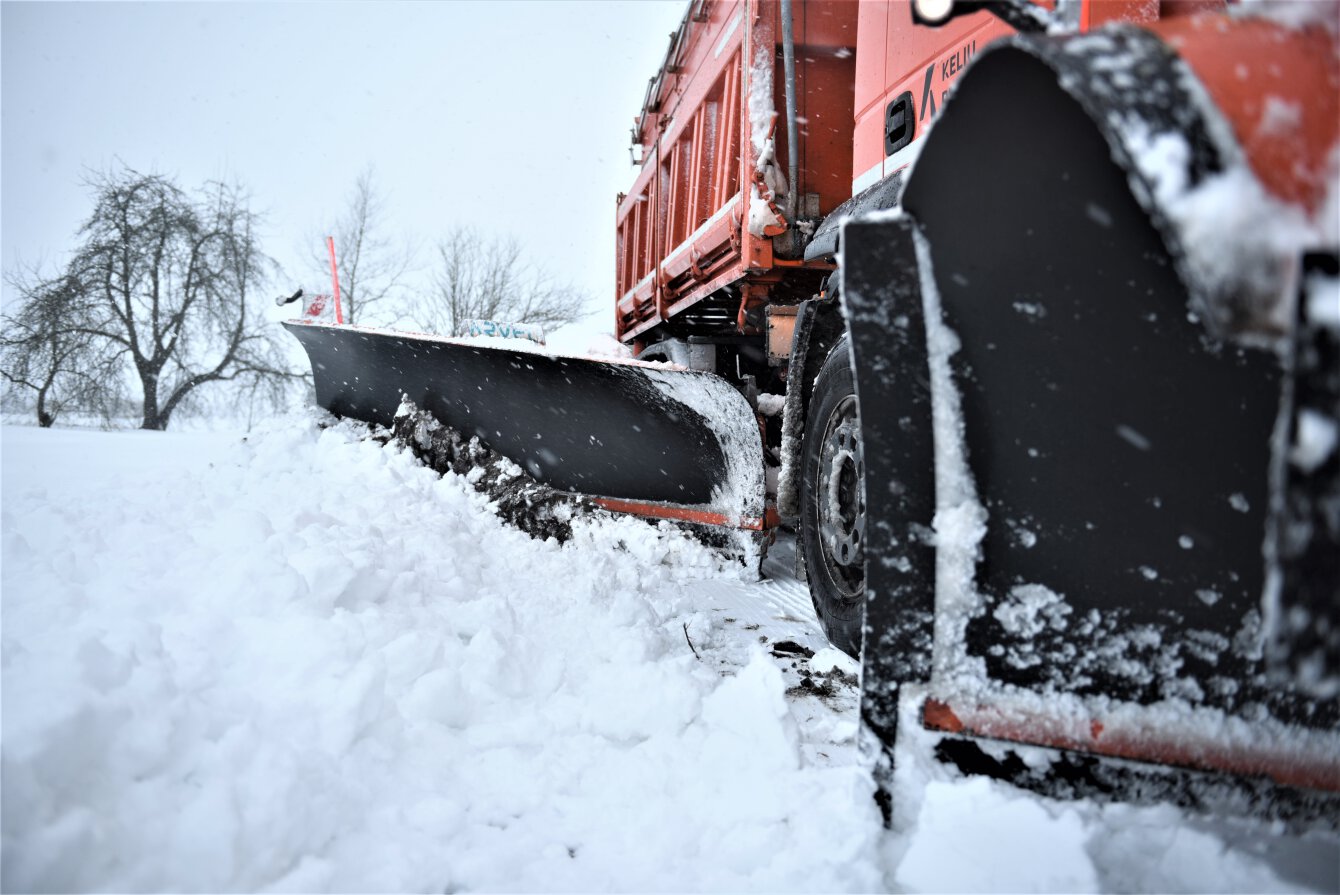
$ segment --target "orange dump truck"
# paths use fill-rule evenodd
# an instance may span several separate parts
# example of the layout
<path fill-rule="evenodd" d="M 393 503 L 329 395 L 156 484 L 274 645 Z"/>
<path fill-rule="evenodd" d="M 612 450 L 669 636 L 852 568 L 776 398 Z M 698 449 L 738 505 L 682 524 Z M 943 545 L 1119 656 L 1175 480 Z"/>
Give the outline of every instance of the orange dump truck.
<path fill-rule="evenodd" d="M 1340 781 L 1340 333 L 1336 211 L 1340 160 L 1340 8 L 1334 2 L 1244 9 L 1212 0 L 1057 0 L 1051 2 L 692 0 L 633 127 L 637 174 L 616 208 L 615 331 L 637 360 L 573 358 L 350 327 L 292 324 L 313 360 L 318 401 L 336 413 L 387 423 L 404 397 L 558 489 L 588 495 L 609 509 L 764 533 L 780 524 L 796 527 L 799 562 L 828 638 L 862 660 L 863 722 L 889 750 L 910 693 L 948 762 L 1054 791 L 1160 793 L 1192 804 L 1215 800 L 1225 784 L 1283 818 L 1335 818 Z M 1051 773 L 1009 751 L 1015 741 L 1052 749 Z"/>

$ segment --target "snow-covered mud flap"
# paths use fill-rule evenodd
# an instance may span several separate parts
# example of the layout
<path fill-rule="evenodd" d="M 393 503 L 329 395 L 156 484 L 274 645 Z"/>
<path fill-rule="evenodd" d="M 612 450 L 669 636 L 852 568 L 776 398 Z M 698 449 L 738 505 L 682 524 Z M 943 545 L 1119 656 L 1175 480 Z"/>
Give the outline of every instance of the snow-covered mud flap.
<path fill-rule="evenodd" d="M 329 324 L 292 322 L 284 325 L 299 339 L 311 361 L 318 405 L 337 415 L 391 428 L 404 397 L 448 427 L 517 464 L 539 482 L 563 492 L 585 495 L 607 509 L 684 522 L 761 531 L 765 508 L 761 438 L 756 416 L 744 397 L 724 380 L 708 373 L 658 368 L 647 364 L 550 355 L 431 336 Z"/>
<path fill-rule="evenodd" d="M 1156 36 L 1129 28 L 1079 38 L 1020 37 L 982 54 L 945 107 L 904 190 L 902 217 L 850 223 L 843 232 L 843 289 L 865 448 L 867 616 L 863 660 L 863 718 L 891 757 L 901 685 L 919 682 L 924 726 L 963 738 L 940 757 L 1058 794 L 1113 792 L 1210 806 L 1222 802 L 1183 775 L 1075 772 L 1085 762 L 1151 762 L 1245 782 L 1256 811 L 1335 823 L 1340 805 L 1337 536 L 1334 377 L 1318 359 L 1335 341 L 1289 339 L 1301 245 L 1281 246 L 1280 232 L 1293 225 L 1264 197 L 1194 75 Z M 1048 775 L 1001 744 L 1051 746 L 1070 763 Z M 1283 472 L 1298 455 L 1297 432 L 1308 425 L 1319 435 L 1304 475 Z M 1294 393 L 1308 394 L 1312 416 L 1301 422 Z M 1234 203 L 1256 201 L 1245 223 L 1234 221 Z"/>

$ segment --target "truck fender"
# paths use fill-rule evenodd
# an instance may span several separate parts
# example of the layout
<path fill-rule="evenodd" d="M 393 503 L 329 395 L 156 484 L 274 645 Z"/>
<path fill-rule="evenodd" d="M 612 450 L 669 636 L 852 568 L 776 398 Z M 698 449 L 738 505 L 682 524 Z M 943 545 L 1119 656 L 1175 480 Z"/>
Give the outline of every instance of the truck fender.
<path fill-rule="evenodd" d="M 830 260 L 836 258 L 841 248 L 840 236 L 842 224 L 847 220 L 872 212 L 891 209 L 897 206 L 902 192 L 905 169 L 900 169 L 876 182 L 844 202 L 826 216 L 816 229 L 814 235 L 805 248 L 804 258 L 807 262 L 822 259 Z"/>

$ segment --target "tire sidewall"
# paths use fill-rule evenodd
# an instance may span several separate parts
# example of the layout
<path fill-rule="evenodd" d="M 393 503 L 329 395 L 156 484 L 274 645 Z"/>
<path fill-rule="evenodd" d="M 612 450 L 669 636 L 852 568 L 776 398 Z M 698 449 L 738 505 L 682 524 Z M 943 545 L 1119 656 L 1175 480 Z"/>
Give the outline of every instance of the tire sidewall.
<path fill-rule="evenodd" d="M 801 453 L 802 465 L 800 531 L 801 545 L 809 580 L 809 588 L 820 622 L 832 645 L 853 656 L 859 655 L 864 614 L 864 597 L 850 598 L 841 591 L 825 561 L 819 533 L 819 472 L 828 420 L 844 398 L 855 394 L 848 339 L 844 335 L 831 349 L 816 378 L 809 404 Z"/>

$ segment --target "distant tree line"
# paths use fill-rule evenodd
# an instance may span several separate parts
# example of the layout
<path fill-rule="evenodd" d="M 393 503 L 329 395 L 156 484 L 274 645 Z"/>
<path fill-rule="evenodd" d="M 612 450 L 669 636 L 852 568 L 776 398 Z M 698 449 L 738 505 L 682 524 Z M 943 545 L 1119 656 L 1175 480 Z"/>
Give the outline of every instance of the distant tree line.
<path fill-rule="evenodd" d="M 309 376 L 291 363 L 283 332 L 263 317 L 264 293 L 276 280 L 277 266 L 258 244 L 259 216 L 251 210 L 248 195 L 238 186 L 212 182 L 190 193 L 163 175 L 141 173 L 124 166 L 89 177 L 93 211 L 79 230 L 69 261 L 54 276 L 33 268 L 5 274 L 17 300 L 3 319 L 0 355 L 6 405 L 30 408 L 43 427 L 73 413 L 97 416 L 108 426 L 134 406 L 141 428 L 164 430 L 175 416 L 245 399 L 274 406 Z M 428 288 L 412 291 L 406 282 L 415 269 L 416 246 L 394 242 L 385 232 L 385 204 L 368 169 L 359 176 L 342 214 L 324 229 L 335 238 L 345 322 L 392 326 L 405 321 L 449 335 L 461 335 L 466 320 L 484 318 L 557 326 L 581 318 L 585 295 L 554 281 L 512 240 L 484 237 L 469 229 L 454 229 L 437 243 Z M 329 277 L 329 261 L 324 254 L 313 257 L 313 266 Z"/>
<path fill-rule="evenodd" d="M 450 229 L 433 245 L 426 284 L 417 293 L 405 287 L 406 276 L 416 269 L 417 245 L 395 241 L 385 234 L 385 200 L 376 187 L 371 167 L 360 173 L 342 214 L 323 230 L 335 236 L 342 305 L 346 321 L 389 326 L 406 321 L 422 329 L 450 336 L 464 336 L 468 320 L 487 319 L 535 324 L 550 329 L 582 319 L 587 296 L 570 285 L 556 281 L 513 237 L 483 235 L 474 228 L 461 226 Z M 311 258 L 311 270 L 328 276 L 329 260 L 321 247 L 325 243 L 314 234 L 306 241 L 315 248 Z"/>

